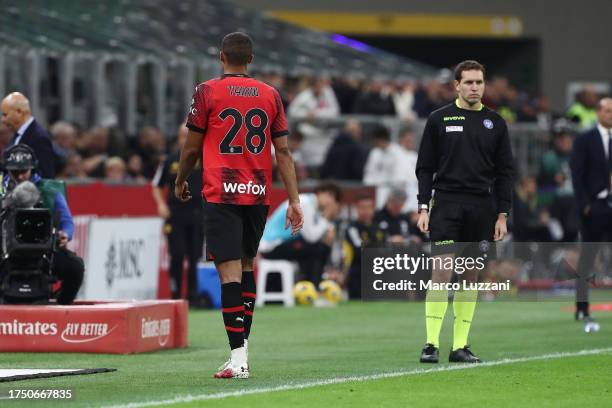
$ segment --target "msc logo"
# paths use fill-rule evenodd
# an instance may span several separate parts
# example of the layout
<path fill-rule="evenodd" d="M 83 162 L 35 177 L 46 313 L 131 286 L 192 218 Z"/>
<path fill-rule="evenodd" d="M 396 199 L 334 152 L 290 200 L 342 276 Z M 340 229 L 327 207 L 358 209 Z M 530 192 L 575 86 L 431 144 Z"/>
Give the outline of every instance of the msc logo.
<path fill-rule="evenodd" d="M 266 195 L 266 185 L 253 184 L 252 179 L 247 183 L 229 183 L 223 182 L 223 188 L 224 192 L 229 193 L 235 193 L 237 192 L 241 194 Z"/>
<path fill-rule="evenodd" d="M 117 243 L 113 237 L 106 254 L 106 260 L 105 264 L 106 276 L 106 281 L 109 289 L 117 279 L 121 280 L 130 279 L 137 279 L 141 277 L 144 272 L 142 262 L 145 244 L 144 239 L 129 239 L 121 240 Z"/>

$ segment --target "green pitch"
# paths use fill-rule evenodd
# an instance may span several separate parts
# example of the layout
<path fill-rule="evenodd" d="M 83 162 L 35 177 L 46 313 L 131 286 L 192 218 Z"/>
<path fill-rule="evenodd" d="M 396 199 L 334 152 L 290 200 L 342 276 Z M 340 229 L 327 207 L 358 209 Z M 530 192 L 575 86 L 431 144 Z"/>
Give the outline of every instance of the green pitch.
<path fill-rule="evenodd" d="M 292 406 L 315 407 L 396 407 L 400 406 L 429 407 L 513 407 L 609 406 L 612 399 L 612 312 L 594 314 L 603 327 L 599 333 L 584 334 L 581 323 L 573 322 L 573 315 L 560 309 L 572 303 L 568 302 L 482 302 L 478 305 L 470 338 L 473 350 L 487 363 L 477 367 L 444 364 L 451 344 L 452 320 L 448 312 L 441 338 L 441 365 L 422 365 L 417 362 L 424 339 L 423 303 L 346 303 L 334 308 L 292 308 L 270 307 L 257 309 L 250 347 L 251 380 L 213 380 L 211 376 L 228 355 L 227 343 L 220 315 L 215 311 L 190 312 L 190 345 L 189 349 L 128 356 L 76 354 L 31 354 L 3 353 L 0 357 L 0 368 L 80 368 L 109 367 L 119 369 L 114 373 L 24 381 L 0 384 L 0 394 L 5 397 L 9 389 L 72 389 L 73 401 L 0 401 L 0 406 L 103 406 L 135 403 L 133 407 L 144 406 L 149 401 L 176 401 L 175 407 L 283 407 Z M 591 350 L 579 356 L 580 350 Z"/>

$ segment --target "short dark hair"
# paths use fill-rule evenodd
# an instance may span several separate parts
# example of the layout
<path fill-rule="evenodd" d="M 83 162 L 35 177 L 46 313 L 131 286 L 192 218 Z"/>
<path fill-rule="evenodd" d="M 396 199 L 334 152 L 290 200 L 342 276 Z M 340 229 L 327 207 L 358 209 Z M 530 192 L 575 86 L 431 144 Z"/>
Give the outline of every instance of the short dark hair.
<path fill-rule="evenodd" d="M 247 65 L 253 52 L 253 43 L 251 39 L 247 34 L 240 32 L 234 32 L 226 35 L 223 39 L 221 45 L 221 50 L 225 57 L 227 62 L 232 65 Z"/>
<path fill-rule="evenodd" d="M 331 182 L 324 182 L 315 187 L 314 192 L 316 194 L 323 192 L 330 193 L 339 204 L 342 199 L 342 190 L 339 185 L 335 183 L 330 181 Z"/>
<path fill-rule="evenodd" d="M 390 133 L 389 129 L 385 126 L 381 125 L 377 125 L 372 131 L 372 138 L 374 139 L 390 141 L 391 139 Z"/>
<path fill-rule="evenodd" d="M 485 67 L 477 61 L 473 60 L 466 60 L 461 62 L 455 67 L 454 72 L 455 79 L 459 82 L 461 81 L 462 73 L 463 71 L 474 70 L 478 70 L 483 72 L 483 78 L 486 74 Z"/>
<path fill-rule="evenodd" d="M 365 193 L 361 193 L 357 195 L 356 195 L 354 199 L 354 202 L 357 203 L 363 201 L 370 201 L 375 202 L 375 198 L 370 194 Z"/>

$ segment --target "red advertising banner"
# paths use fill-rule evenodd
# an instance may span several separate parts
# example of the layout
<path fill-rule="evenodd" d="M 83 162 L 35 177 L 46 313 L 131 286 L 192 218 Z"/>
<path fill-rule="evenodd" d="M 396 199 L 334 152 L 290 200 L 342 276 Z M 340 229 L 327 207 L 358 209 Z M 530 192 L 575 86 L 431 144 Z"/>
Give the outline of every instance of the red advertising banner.
<path fill-rule="evenodd" d="M 187 347 L 187 319 L 188 309 L 186 301 L 175 300 L 123 302 L 78 302 L 70 306 L 29 306 L 25 305 L 13 306 L 6 305 L 0 306 L 0 352 L 72 352 L 126 354 L 146 352 L 155 350 Z"/>

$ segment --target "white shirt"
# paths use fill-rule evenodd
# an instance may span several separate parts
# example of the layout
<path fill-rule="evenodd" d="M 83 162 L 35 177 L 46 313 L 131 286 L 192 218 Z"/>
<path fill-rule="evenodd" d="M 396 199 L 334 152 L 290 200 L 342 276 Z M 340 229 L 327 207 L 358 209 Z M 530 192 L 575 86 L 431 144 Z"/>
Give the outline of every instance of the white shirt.
<path fill-rule="evenodd" d="M 31 116 L 17 131 L 18 136 L 15 140 L 14 145 L 19 144 L 22 137 L 25 132 L 29 126 L 34 120 L 35 119 Z"/>
<path fill-rule="evenodd" d="M 339 105 L 334 92 L 332 88 L 328 86 L 324 87 L 319 95 L 315 95 L 312 89 L 308 88 L 299 93 L 288 107 L 288 116 L 299 119 L 305 118 L 313 111 L 316 118 L 336 118 L 340 113 Z"/>
<path fill-rule="evenodd" d="M 369 154 L 365 165 L 363 182 L 367 185 L 378 186 L 396 184 L 398 180 L 398 174 L 397 169 L 402 157 L 403 149 L 397 143 L 391 142 L 385 150 L 378 147 L 373 148 Z"/>
<path fill-rule="evenodd" d="M 603 127 L 599 122 L 597 128 L 599 132 L 602 139 L 604 149 L 605 157 L 608 158 L 610 153 L 608 150 L 609 148 L 610 132 L 612 132 L 612 129 L 607 129 Z M 605 199 L 608 195 L 608 189 L 603 189 L 596 197 L 600 199 Z M 611 182 L 612 184 L 612 179 Z"/>

